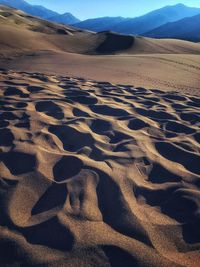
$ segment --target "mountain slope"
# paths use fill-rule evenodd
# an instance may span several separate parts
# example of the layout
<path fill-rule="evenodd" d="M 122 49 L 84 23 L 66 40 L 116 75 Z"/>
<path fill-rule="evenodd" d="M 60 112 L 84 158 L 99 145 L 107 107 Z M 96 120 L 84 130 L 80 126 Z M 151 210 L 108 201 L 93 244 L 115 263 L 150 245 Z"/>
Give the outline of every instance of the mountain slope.
<path fill-rule="evenodd" d="M 59 14 L 46 8 L 42 6 L 34 6 L 30 4 L 23 0 L 0 0 L 0 4 L 9 6 L 23 11 L 34 16 L 39 16 L 37 17 L 46 18 L 54 16 Z"/>
<path fill-rule="evenodd" d="M 176 22 L 170 23 L 168 23 L 145 34 L 144 35 L 149 37 L 162 38 L 171 38 L 182 39 L 191 41 L 200 42 L 200 14 L 193 17 L 183 19 Z"/>
<path fill-rule="evenodd" d="M 25 29 L 30 31 L 49 34 L 55 34 L 70 35 L 77 31 L 80 32 L 79 28 L 78 30 L 73 27 L 56 24 L 52 22 L 45 20 L 41 19 L 41 18 L 29 15 L 20 10 L 18 10 L 5 6 L 0 5 L 0 25 L 2 30 L 5 26 L 12 26 L 16 28 L 16 34 L 21 29 Z"/>
<path fill-rule="evenodd" d="M 54 11 L 48 9 L 42 6 L 38 5 L 32 5 L 23 0 L 0 0 L 0 4 L 12 7 L 23 11 L 31 15 L 35 16 L 52 21 L 64 24 L 73 24 L 81 21 L 76 18 L 70 13 L 60 14 Z"/>
<path fill-rule="evenodd" d="M 102 18 L 84 21 L 75 25 L 77 27 L 95 31 L 100 31 L 105 30 L 105 25 L 107 22 L 106 29 L 108 29 L 119 33 L 128 34 L 142 34 L 167 23 L 177 21 L 183 18 L 188 17 L 194 16 L 200 13 L 200 8 L 194 8 L 188 7 L 182 4 L 171 6 L 167 6 L 163 8 L 153 11 L 141 17 L 122 19 L 116 23 L 114 22 L 118 19 L 114 18 L 106 19 Z"/>
<path fill-rule="evenodd" d="M 80 20 L 78 19 L 70 13 L 68 12 L 69 13 L 65 13 L 61 15 L 56 15 L 48 18 L 48 20 L 59 23 L 64 24 L 74 24 L 80 22 Z"/>
<path fill-rule="evenodd" d="M 122 22 L 126 20 L 125 18 L 121 17 L 104 17 L 100 18 L 88 19 L 84 21 L 82 21 L 80 22 L 75 24 L 76 27 L 93 31 L 98 32 L 102 31 L 111 30 L 115 28 Z"/>

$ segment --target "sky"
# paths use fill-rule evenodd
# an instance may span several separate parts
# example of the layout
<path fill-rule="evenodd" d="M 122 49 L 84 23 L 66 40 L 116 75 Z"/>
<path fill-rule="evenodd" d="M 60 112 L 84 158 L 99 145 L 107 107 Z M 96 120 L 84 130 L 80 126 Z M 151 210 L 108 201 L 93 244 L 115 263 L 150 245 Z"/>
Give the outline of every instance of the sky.
<path fill-rule="evenodd" d="M 162 7 L 168 5 L 174 5 L 180 3 L 193 7 L 200 7 L 200 0 L 26 0 L 31 4 L 37 4 L 42 5 L 52 10 L 56 11 L 60 13 L 70 12 L 81 20 L 89 18 L 108 16 L 134 17 L 142 15 L 148 12 Z"/>

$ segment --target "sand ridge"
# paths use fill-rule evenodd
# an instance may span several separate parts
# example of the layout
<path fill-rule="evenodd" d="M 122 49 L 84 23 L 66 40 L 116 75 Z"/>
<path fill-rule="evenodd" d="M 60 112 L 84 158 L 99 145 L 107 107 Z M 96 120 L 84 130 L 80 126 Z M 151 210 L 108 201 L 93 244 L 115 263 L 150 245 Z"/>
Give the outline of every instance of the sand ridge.
<path fill-rule="evenodd" d="M 200 135 L 199 131 L 200 121 L 200 98 L 191 95 L 175 92 L 168 92 L 152 89 L 136 88 L 130 85 L 113 84 L 104 82 L 37 73 L 6 71 L 0 70 L 0 202 L 1 207 L 0 226 L 0 259 L 4 266 L 17 266 L 23 263 L 27 266 L 180 266 L 198 266 L 200 258 L 200 234 L 199 230 L 200 198 L 199 190 L 200 168 Z"/>

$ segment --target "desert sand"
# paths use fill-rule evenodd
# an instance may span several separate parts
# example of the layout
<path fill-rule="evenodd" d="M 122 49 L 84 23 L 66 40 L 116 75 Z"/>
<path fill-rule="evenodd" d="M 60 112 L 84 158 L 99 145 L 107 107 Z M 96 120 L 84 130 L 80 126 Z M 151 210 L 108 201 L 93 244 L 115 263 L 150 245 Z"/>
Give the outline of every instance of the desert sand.
<path fill-rule="evenodd" d="M 141 37 L 125 36 L 110 32 L 95 33 L 81 30 L 45 21 L 35 17 L 29 16 L 23 12 L 0 6 L 0 68 L 2 68 L 33 72 L 39 72 L 48 74 L 67 75 L 71 77 L 81 77 L 85 79 L 90 79 L 114 83 L 131 84 L 137 87 L 141 87 L 159 89 L 169 91 L 173 90 L 200 96 L 200 44 L 186 41 L 167 39 L 161 40 Z"/>
<path fill-rule="evenodd" d="M 1 68 L 33 72 L 39 72 L 48 74 L 67 75 L 71 77 L 81 77 L 85 79 L 92 79 L 103 82 L 119 83 L 152 89 L 161 89 L 167 91 L 177 91 L 185 93 L 189 93 L 195 95 L 200 96 L 200 55 L 182 54 L 157 54 L 135 55 L 119 55 L 89 56 L 79 54 L 47 51 L 49 52 L 40 52 L 30 55 L 25 55 L 22 57 L 13 58 L 10 60 L 2 60 L 0 64 Z"/>
<path fill-rule="evenodd" d="M 63 266 L 70 267 L 198 267 L 200 260 L 200 130 L 200 44 L 175 40 L 162 40 L 120 35 L 110 32 L 93 33 L 41 20 L 16 10 L 0 6 L 0 266 L 19 267 L 58 267 Z"/>
<path fill-rule="evenodd" d="M 1 203 L 0 232 L 0 257 L 2 266 L 142 266 L 199 266 L 200 233 L 199 229 L 200 219 L 200 196 L 199 191 L 200 167 L 200 136 L 199 132 L 200 106 L 199 98 L 188 94 L 151 90 L 64 76 L 46 75 L 39 73 L 15 72 L 2 70 L 0 76 L 1 83 L 0 136 L 0 199 Z"/>

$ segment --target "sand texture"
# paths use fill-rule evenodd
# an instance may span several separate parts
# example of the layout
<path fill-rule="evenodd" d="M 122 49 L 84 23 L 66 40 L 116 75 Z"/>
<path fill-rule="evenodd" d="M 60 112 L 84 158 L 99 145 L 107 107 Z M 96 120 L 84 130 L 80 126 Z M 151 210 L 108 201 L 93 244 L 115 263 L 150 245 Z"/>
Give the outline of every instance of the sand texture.
<path fill-rule="evenodd" d="M 64 76 L 48 75 L 37 73 L 2 71 L 0 73 L 0 224 L 0 256 L 1 266 L 75 266 L 148 267 L 199 266 L 200 258 L 200 195 L 199 191 L 200 181 L 200 98 L 188 94 L 136 88 L 130 85 L 114 84 Z"/>
<path fill-rule="evenodd" d="M 85 79 L 89 79 L 114 83 L 130 84 L 136 87 L 143 87 L 147 89 L 155 89 L 169 91 L 178 91 L 183 93 L 187 93 L 200 96 L 200 55 L 162 54 L 134 55 L 103 55 L 93 56 L 55 52 L 41 52 L 31 55 L 26 55 L 8 60 L 4 60 L 0 61 L 0 68 L 13 69 L 17 71 L 39 72 L 48 74 L 67 75 L 71 77 L 79 76 Z"/>

